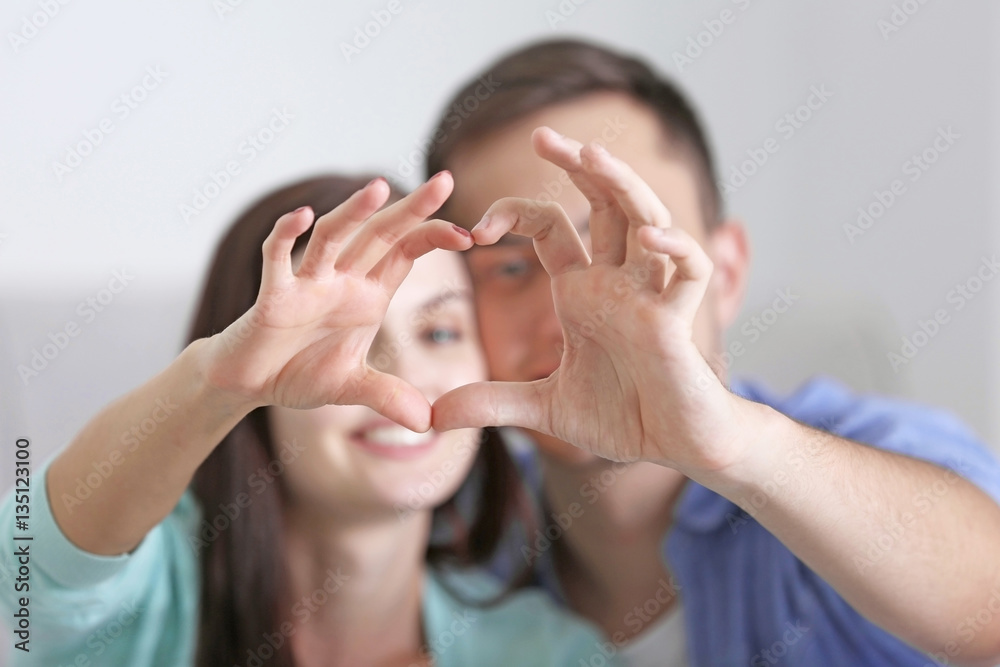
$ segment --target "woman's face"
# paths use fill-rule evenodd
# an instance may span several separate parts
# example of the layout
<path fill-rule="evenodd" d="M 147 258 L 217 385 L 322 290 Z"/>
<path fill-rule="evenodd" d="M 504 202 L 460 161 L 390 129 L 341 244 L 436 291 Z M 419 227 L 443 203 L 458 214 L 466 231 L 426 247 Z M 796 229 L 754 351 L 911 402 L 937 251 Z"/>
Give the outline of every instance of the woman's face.
<path fill-rule="evenodd" d="M 272 433 L 278 447 L 294 439 L 303 450 L 286 468 L 284 483 L 294 503 L 329 513 L 354 516 L 396 512 L 401 518 L 411 511 L 438 506 L 456 490 L 466 476 L 478 449 L 479 429 L 417 434 L 388 420 L 365 406 L 326 406 L 318 409 L 299 410 L 277 407 L 268 408 Z M 418 259 L 391 301 L 382 326 L 373 343 L 368 362 L 374 368 L 398 376 L 418 388 L 430 402 L 446 392 L 461 385 L 486 379 L 486 368 L 479 341 L 471 292 L 464 266 L 458 253 L 436 250 Z"/>

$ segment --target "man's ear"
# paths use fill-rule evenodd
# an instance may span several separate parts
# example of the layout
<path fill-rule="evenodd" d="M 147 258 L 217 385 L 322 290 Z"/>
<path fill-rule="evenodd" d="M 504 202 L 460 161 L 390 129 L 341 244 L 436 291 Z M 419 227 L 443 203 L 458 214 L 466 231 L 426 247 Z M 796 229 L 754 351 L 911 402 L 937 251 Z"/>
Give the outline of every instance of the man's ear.
<path fill-rule="evenodd" d="M 716 319 L 723 330 L 730 327 L 742 308 L 748 276 L 749 264 L 749 243 L 744 225 L 739 220 L 726 220 L 710 233 L 708 241 L 708 250 L 715 267 L 710 286 L 713 293 Z"/>

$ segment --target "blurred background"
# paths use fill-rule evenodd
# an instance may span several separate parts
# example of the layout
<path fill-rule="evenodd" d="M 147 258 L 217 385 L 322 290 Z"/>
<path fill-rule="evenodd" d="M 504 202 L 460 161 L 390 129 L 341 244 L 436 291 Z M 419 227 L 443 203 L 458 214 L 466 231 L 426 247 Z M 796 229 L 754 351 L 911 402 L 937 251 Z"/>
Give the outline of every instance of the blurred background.
<path fill-rule="evenodd" d="M 178 353 L 213 245 L 226 225 L 257 196 L 292 179 L 324 171 L 381 171 L 410 187 L 420 181 L 427 134 L 455 86 L 510 48 L 541 38 L 584 37 L 642 56 L 679 83 L 699 107 L 713 142 L 728 212 L 748 225 L 753 246 L 752 276 L 745 311 L 728 337 L 744 351 L 731 360 L 733 374 L 755 376 L 784 392 L 818 372 L 839 377 L 859 390 L 895 394 L 954 411 L 996 450 L 1000 441 L 1000 277 L 993 281 L 1000 245 L 1000 112 L 1000 6 L 983 0 L 962 3 L 892 0 L 804 3 L 787 0 L 714 0 L 708 2 L 572 0 L 490 3 L 367 0 L 351 3 L 202 0 L 187 2 L 8 0 L 0 11 L 0 207 L 0 490 L 11 486 L 14 438 L 29 437 L 36 466 L 65 444 L 95 410 L 160 370 Z M 779 292 L 794 298 L 785 313 L 771 310 Z"/>

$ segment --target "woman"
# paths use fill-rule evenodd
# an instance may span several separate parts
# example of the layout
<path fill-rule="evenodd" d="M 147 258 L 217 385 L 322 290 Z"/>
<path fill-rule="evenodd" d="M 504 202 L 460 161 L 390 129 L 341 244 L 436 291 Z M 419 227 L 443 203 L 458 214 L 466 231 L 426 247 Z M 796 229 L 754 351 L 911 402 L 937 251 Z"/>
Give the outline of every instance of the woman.
<path fill-rule="evenodd" d="M 575 665 L 589 662 L 600 641 L 589 628 L 548 606 L 541 594 L 505 591 L 471 568 L 492 556 L 518 505 L 516 477 L 502 445 L 480 444 L 478 431 L 429 432 L 430 402 L 450 389 L 485 377 L 466 276 L 456 253 L 472 245 L 468 233 L 441 220 L 421 222 L 444 202 L 453 187 L 450 174 L 445 171 L 384 209 L 391 192 L 387 182 L 321 178 L 289 186 L 261 200 L 238 220 L 220 244 L 185 351 L 159 375 L 102 411 L 52 463 L 36 473 L 31 501 L 34 520 L 31 653 L 14 652 L 14 664 L 209 665 Z M 472 501 L 458 506 L 456 490 L 473 467 Z M 0 508 L 4 532 L 13 530 L 11 497 Z M 16 607 L 10 587 L 4 587 L 4 606 Z M 14 573 L 16 564 L 4 553 L 4 567 Z M 331 211 L 314 222 L 313 211 Z"/>

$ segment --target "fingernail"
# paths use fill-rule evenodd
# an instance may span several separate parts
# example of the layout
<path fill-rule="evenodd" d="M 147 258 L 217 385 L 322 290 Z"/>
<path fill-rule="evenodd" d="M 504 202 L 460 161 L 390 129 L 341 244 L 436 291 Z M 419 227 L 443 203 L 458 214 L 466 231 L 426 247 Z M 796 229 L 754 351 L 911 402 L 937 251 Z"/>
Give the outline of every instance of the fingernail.
<path fill-rule="evenodd" d="M 467 238 L 471 238 L 472 236 L 470 232 L 462 227 L 458 226 L 459 225 L 452 224 L 453 228 L 462 235 Z"/>
<path fill-rule="evenodd" d="M 596 142 L 591 142 L 591 149 L 596 153 L 600 155 L 607 155 L 608 153 L 605 147 L 601 144 Z"/>
<path fill-rule="evenodd" d="M 310 208 L 309 206 L 304 206 L 297 208 L 293 213 L 297 214 L 298 213 L 302 212 Z"/>
<path fill-rule="evenodd" d="M 435 180 L 444 174 L 450 174 L 452 173 L 448 170 L 442 170 L 429 179 L 429 181 Z"/>
<path fill-rule="evenodd" d="M 487 214 L 473 227 L 472 232 L 474 233 L 478 231 L 481 232 L 485 231 L 489 226 L 492 221 L 492 216 L 489 214 Z"/>
<path fill-rule="evenodd" d="M 365 187 L 366 188 L 370 187 L 374 184 L 379 181 L 384 181 L 385 179 L 386 178 L 380 176 L 371 180 Z"/>

